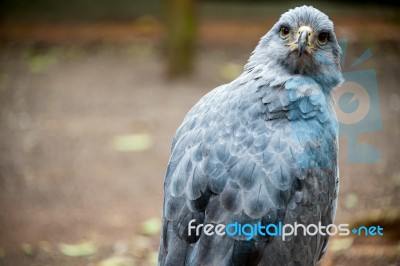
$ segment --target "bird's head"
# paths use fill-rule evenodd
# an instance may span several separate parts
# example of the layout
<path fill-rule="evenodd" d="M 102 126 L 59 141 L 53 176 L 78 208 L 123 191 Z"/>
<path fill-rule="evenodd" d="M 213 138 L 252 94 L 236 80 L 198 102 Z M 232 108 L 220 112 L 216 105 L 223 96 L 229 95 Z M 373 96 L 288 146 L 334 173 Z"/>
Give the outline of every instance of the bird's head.
<path fill-rule="evenodd" d="M 341 50 L 335 35 L 333 23 L 325 14 L 315 8 L 308 6 L 302 6 L 290 10 L 282 15 L 279 20 L 265 36 L 261 38 L 260 42 L 250 58 L 246 68 L 251 69 L 258 65 L 280 66 L 290 74 L 296 74 L 312 76 L 330 75 L 339 72 L 336 84 L 331 85 L 336 85 L 341 82 L 340 67 L 340 56 Z"/>

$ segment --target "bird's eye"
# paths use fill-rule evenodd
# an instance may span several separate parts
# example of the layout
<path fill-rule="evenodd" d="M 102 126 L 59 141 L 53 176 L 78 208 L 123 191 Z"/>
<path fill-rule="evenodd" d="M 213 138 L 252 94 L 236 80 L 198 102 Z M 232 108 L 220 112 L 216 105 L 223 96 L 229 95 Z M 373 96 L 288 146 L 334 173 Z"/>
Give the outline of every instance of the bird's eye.
<path fill-rule="evenodd" d="M 329 36 L 330 35 L 326 32 L 321 32 L 318 36 L 318 43 L 321 45 L 323 45 L 327 43 Z"/>
<path fill-rule="evenodd" d="M 285 38 L 288 37 L 289 33 L 290 33 L 290 29 L 287 27 L 282 26 L 280 29 L 280 34 L 281 38 Z"/>

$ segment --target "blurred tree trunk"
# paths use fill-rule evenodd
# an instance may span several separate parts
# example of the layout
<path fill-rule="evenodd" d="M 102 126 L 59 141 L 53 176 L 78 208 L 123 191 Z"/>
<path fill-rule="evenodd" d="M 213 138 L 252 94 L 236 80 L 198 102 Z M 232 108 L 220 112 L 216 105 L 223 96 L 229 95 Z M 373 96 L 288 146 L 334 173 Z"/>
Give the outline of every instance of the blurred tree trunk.
<path fill-rule="evenodd" d="M 171 78 L 188 75 L 192 72 L 194 60 L 193 61 L 194 53 L 194 40 L 197 26 L 196 7 L 196 0 L 165 0 L 166 30 L 165 47 L 167 71 L 167 75 Z"/>

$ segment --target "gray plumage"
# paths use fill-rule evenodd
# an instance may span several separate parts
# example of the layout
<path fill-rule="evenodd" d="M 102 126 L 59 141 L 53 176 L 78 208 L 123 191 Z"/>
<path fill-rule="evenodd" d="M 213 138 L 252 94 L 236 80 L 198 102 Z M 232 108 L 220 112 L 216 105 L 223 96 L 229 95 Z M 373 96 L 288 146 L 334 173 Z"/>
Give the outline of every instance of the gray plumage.
<path fill-rule="evenodd" d="M 159 254 L 159 265 L 315 265 L 325 252 L 328 237 L 318 234 L 314 236 L 290 236 L 284 241 L 279 237 L 256 236 L 247 241 L 245 236 L 214 235 L 209 237 L 203 233 L 198 236 L 188 234 L 188 222 L 196 218 L 196 224 L 229 224 L 234 222 L 255 224 L 260 222 L 264 225 L 281 222 L 285 224 L 332 224 L 335 213 L 339 179 L 337 163 L 338 137 L 338 126 L 330 98 L 331 90 L 342 82 L 340 70 L 340 50 L 334 33 L 333 24 L 326 15 L 312 7 L 303 6 L 285 12 L 280 19 L 260 41 L 245 67 L 243 74 L 230 83 L 216 88 L 201 99 L 189 112 L 177 132 L 172 145 L 172 153 L 165 177 L 164 190 L 163 224 Z"/>

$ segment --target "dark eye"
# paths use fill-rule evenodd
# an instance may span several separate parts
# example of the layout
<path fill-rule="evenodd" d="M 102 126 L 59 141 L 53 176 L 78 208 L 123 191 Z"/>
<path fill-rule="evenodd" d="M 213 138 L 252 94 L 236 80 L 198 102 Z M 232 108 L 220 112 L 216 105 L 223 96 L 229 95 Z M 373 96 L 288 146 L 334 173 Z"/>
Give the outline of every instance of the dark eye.
<path fill-rule="evenodd" d="M 321 32 L 318 36 L 318 41 L 320 45 L 323 45 L 327 43 L 329 37 L 329 33 L 325 32 Z"/>
<path fill-rule="evenodd" d="M 280 34 L 281 38 L 285 38 L 288 37 L 289 33 L 290 33 L 290 29 L 288 27 L 282 26 L 280 29 Z"/>

